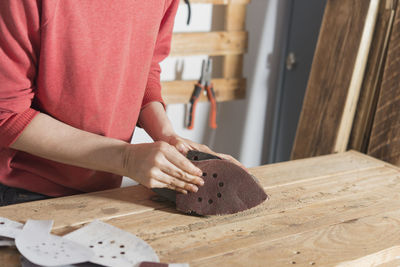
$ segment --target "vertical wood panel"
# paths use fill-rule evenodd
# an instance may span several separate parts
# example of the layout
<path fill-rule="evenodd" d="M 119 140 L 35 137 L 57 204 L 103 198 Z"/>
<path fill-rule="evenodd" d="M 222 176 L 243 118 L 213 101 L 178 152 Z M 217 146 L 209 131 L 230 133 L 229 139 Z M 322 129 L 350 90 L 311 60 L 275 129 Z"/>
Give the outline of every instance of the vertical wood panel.
<path fill-rule="evenodd" d="M 374 121 L 368 150 L 368 154 L 398 166 L 400 166 L 400 5 L 397 6 L 396 16 L 390 41 L 386 65 L 376 113 Z"/>
<path fill-rule="evenodd" d="M 380 0 L 370 0 L 370 3 L 366 19 L 364 24 L 363 31 L 353 71 L 352 76 L 345 101 L 345 106 L 344 106 L 335 143 L 334 152 L 343 152 L 347 150 L 348 143 L 355 115 L 360 93 L 368 60 L 370 50 L 379 9 Z"/>
<path fill-rule="evenodd" d="M 394 19 L 395 11 L 388 3 L 394 1 L 382 1 L 376 27 L 370 54 L 370 56 L 360 97 L 349 143 L 349 149 L 354 149 L 364 153 L 367 153 L 369 139 L 371 132 L 373 120 L 375 113 L 378 100 L 383 73 L 386 60 L 387 49 L 389 42 Z"/>
<path fill-rule="evenodd" d="M 229 32 L 230 31 L 240 31 L 244 30 L 245 26 L 246 10 L 246 5 L 240 4 L 228 4 L 226 8 L 225 23 L 225 30 Z M 243 55 L 230 55 L 224 57 L 223 77 L 228 79 L 231 78 L 238 78 L 243 76 Z"/>
<path fill-rule="evenodd" d="M 292 159 L 302 158 L 333 153 L 339 126 L 353 71 L 355 61 L 360 42 L 365 20 L 369 5 L 369 1 L 361 0 L 328 0 L 322 24 L 319 38 L 308 84 L 292 153 Z"/>

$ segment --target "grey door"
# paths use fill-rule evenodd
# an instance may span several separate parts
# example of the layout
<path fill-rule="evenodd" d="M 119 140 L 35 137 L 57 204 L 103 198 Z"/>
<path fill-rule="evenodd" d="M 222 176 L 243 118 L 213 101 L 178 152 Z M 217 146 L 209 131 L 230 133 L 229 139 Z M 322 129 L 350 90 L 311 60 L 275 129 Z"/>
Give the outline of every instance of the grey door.
<path fill-rule="evenodd" d="M 277 94 L 275 113 L 275 120 L 269 157 L 269 162 L 275 162 L 286 161 L 290 159 L 290 155 L 294 140 L 307 84 L 320 27 L 326 3 L 326 0 L 291 0 L 291 11 L 285 55 L 285 59 L 282 65 L 281 84 Z"/>

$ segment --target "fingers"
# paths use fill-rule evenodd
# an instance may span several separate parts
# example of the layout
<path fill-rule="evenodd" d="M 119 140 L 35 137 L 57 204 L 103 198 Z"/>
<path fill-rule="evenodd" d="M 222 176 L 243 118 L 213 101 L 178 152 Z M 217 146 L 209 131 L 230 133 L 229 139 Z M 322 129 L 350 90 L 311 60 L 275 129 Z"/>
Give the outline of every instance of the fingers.
<path fill-rule="evenodd" d="M 178 151 L 185 155 L 189 152 L 188 151 L 192 149 L 187 143 L 182 140 L 178 139 L 177 138 L 175 144 L 173 144 Z"/>
<path fill-rule="evenodd" d="M 202 176 L 202 171 L 194 165 L 173 146 L 163 142 L 156 143 L 158 151 L 154 159 L 153 166 L 150 170 L 147 176 L 151 179 L 155 179 L 165 184 L 170 188 L 173 187 L 173 189 L 181 192 L 184 190 L 194 192 L 198 192 L 198 186 L 204 185 L 204 180 L 199 176 Z"/>
<path fill-rule="evenodd" d="M 241 163 L 233 157 L 229 155 L 225 154 L 217 153 L 211 150 L 208 146 L 201 144 L 196 143 L 192 141 L 185 139 L 176 137 L 174 142 L 175 146 L 179 151 L 185 155 L 186 155 L 188 151 L 192 149 L 210 154 L 214 155 L 229 161 L 237 165 L 243 169 L 247 171 L 247 168 Z"/>
<path fill-rule="evenodd" d="M 203 152 L 220 157 L 221 158 L 229 161 L 237 165 L 243 169 L 247 171 L 246 167 L 241 163 L 233 157 L 229 155 L 225 154 L 217 153 L 211 150 L 208 146 L 201 144 L 197 144 L 193 142 L 189 141 L 192 147 L 193 147 L 197 150 Z"/>
<path fill-rule="evenodd" d="M 190 144 L 195 150 L 206 153 L 214 155 L 219 155 L 213 151 L 207 146 L 202 144 L 199 144 L 192 142 Z"/>
<path fill-rule="evenodd" d="M 199 188 L 195 185 L 178 179 L 168 174 L 163 172 L 159 169 L 155 169 L 151 172 L 151 176 L 149 180 L 149 184 L 148 187 L 153 188 L 167 188 L 181 192 L 186 194 L 187 192 L 188 191 L 193 192 L 197 192 Z"/>
<path fill-rule="evenodd" d="M 192 176 L 194 176 L 201 177 L 202 173 L 202 171 L 197 167 L 190 162 L 187 158 L 177 151 L 177 149 L 173 146 L 163 147 L 163 152 L 167 160 L 179 169 L 188 174 Z M 178 178 L 180 178 L 179 175 Z"/>
<path fill-rule="evenodd" d="M 184 155 L 186 155 L 187 154 L 189 150 L 194 149 L 190 146 L 190 142 L 188 142 L 188 140 L 182 138 L 177 136 L 175 136 L 168 140 L 168 143 L 173 146 L 180 152 Z"/>
<path fill-rule="evenodd" d="M 199 177 L 185 172 L 179 168 L 168 161 L 168 163 L 162 166 L 161 170 L 165 173 L 180 180 L 196 185 L 200 186 L 204 185 L 204 181 L 203 179 Z"/>

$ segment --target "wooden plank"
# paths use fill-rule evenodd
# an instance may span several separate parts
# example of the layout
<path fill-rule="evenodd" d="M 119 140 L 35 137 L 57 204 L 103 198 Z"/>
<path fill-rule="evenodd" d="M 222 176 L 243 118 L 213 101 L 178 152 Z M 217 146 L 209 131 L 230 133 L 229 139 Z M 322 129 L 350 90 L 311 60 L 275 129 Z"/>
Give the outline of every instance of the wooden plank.
<path fill-rule="evenodd" d="M 105 220 L 133 214 L 139 214 L 156 209 L 165 208 L 166 204 L 152 201 L 151 199 L 155 194 L 151 191 L 141 186 L 130 187 L 67 197 L 34 202 L 3 207 L 0 207 L 0 214 L 5 217 L 22 222 L 27 218 L 38 219 L 55 219 L 55 229 L 80 225 L 88 222 L 95 218 Z M 250 172 L 260 179 L 260 182 L 267 191 L 271 191 L 273 187 L 288 185 L 303 180 L 315 179 L 319 177 L 326 178 L 336 174 L 358 173 L 364 170 L 369 170 L 386 166 L 383 162 L 377 161 L 361 155 L 355 152 L 347 152 L 340 155 L 335 155 L 264 166 L 250 169 Z M 14 211 L 18 209 L 18 214 Z M 65 217 L 66 212 L 69 216 Z"/>
<path fill-rule="evenodd" d="M 292 235 L 282 239 L 278 239 L 260 246 L 243 248 L 232 253 L 228 253 L 211 258 L 202 259 L 200 258 L 191 264 L 191 266 L 208 266 L 211 264 L 217 266 L 227 266 L 234 263 L 235 266 L 250 266 L 251 262 L 263 262 L 270 266 L 336 266 L 344 261 L 364 256 L 366 254 L 375 252 L 393 246 L 398 246 L 400 242 L 400 236 L 398 233 L 400 214 L 399 210 L 383 213 L 377 216 L 370 216 L 363 218 L 347 221 L 326 227 L 313 229 L 310 231 Z M 370 261 L 366 264 L 357 264 L 349 266 L 377 266 Z M 259 264 L 253 266 L 263 266 Z"/>
<path fill-rule="evenodd" d="M 247 41 L 248 37 L 247 32 L 241 31 L 236 31 L 228 32 L 206 32 L 184 33 L 177 33 L 173 34 L 170 56 L 208 55 L 213 56 L 244 54 L 247 50 Z"/>
<path fill-rule="evenodd" d="M 361 174 L 358 181 L 354 181 L 358 189 L 349 189 L 345 193 L 339 182 L 337 187 L 332 188 L 329 183 L 324 185 L 322 193 L 340 193 L 344 196 L 337 198 L 332 198 L 327 201 L 321 201 L 317 197 L 313 199 L 313 203 L 308 205 L 299 204 L 291 209 L 284 209 L 281 213 L 277 213 L 265 206 L 262 211 L 254 211 L 256 216 L 238 214 L 240 219 L 235 220 L 224 216 L 226 221 L 221 220 L 217 223 L 213 222 L 213 218 L 206 222 L 197 218 L 194 222 L 187 225 L 185 230 L 176 226 L 181 223 L 175 221 L 175 225 L 169 225 L 164 228 L 162 223 L 158 227 L 152 222 L 148 229 L 146 223 L 130 222 L 126 221 L 129 226 L 116 224 L 113 219 L 112 224 L 130 229 L 149 242 L 156 251 L 163 261 L 171 262 L 182 261 L 188 261 L 192 263 L 197 259 L 209 258 L 227 253 L 234 253 L 240 249 L 259 246 L 284 237 L 309 231 L 317 228 L 321 228 L 362 217 L 374 215 L 400 208 L 400 202 L 397 191 L 400 187 L 390 189 L 393 183 L 399 182 L 398 172 L 394 172 L 390 175 L 380 176 L 376 171 L 374 177 L 369 177 L 367 183 L 363 183 Z M 292 190 L 286 191 L 287 199 L 293 198 L 292 202 L 302 203 L 294 198 L 300 193 Z M 250 267 L 257 263 L 248 259 Z M 152 235 L 154 227 L 159 228 L 156 234 Z M 345 179 L 338 178 L 342 184 Z M 150 236 L 146 236 L 146 232 L 150 233 Z M 369 190 L 375 194 L 371 195 Z M 320 180 L 324 182 L 328 180 Z"/>
<path fill-rule="evenodd" d="M 355 60 L 354 68 L 344 105 L 341 119 L 339 125 L 334 147 L 334 153 L 347 151 L 348 144 L 356 110 L 362 84 L 369 54 L 379 9 L 380 0 L 371 0 L 370 3 L 366 19 L 364 24 L 363 33 L 361 38 L 357 56 Z"/>
<path fill-rule="evenodd" d="M 165 203 L 160 203 L 150 200 L 156 194 L 141 185 L 123 188 L 71 196 L 45 200 L 13 205 L 4 207 L 0 207 L 0 214 L 4 217 L 23 222 L 28 218 L 32 219 L 55 220 L 55 229 L 62 228 L 68 228 L 90 222 L 95 218 L 102 220 L 106 220 L 115 217 L 124 216 L 132 214 L 138 214 L 156 209 L 165 207 Z M 18 213 L 14 212 L 18 209 Z"/>
<path fill-rule="evenodd" d="M 387 186 L 399 179 L 395 177 L 399 172 L 383 168 L 372 170 L 366 170 L 358 173 L 359 177 L 353 174 L 355 173 L 322 178 L 318 180 L 312 180 L 297 184 L 288 185 L 284 187 L 267 189 L 271 199 L 258 208 L 238 214 L 226 216 L 213 216 L 201 219 L 190 216 L 183 216 L 172 209 L 160 210 L 142 213 L 140 216 L 124 216 L 111 219 L 109 222 L 116 226 L 129 229 L 147 240 L 156 240 L 173 235 L 181 234 L 182 236 L 196 230 L 204 230 L 213 227 L 220 227 L 222 231 L 213 238 L 218 239 L 224 230 L 222 228 L 236 227 L 240 224 L 265 220 L 264 216 L 268 216 L 272 220 L 282 216 L 282 212 L 286 213 L 302 209 L 303 212 L 308 206 L 323 205 L 330 203 L 338 203 L 339 207 L 345 200 L 350 202 L 349 197 L 358 194 L 358 196 L 365 194 L 367 190 L 373 190 Z M 379 193 L 374 198 L 379 199 L 383 196 Z M 368 201 L 360 197 L 358 202 Z M 389 178 L 382 179 L 384 176 Z"/>
<path fill-rule="evenodd" d="M 220 5 L 237 4 L 246 4 L 250 3 L 251 0 L 191 0 L 189 1 L 193 4 L 209 4 Z M 184 2 L 185 1 L 181 0 L 181 4 L 184 4 Z"/>
<path fill-rule="evenodd" d="M 189 261 L 196 265 L 196 259 L 205 259 L 227 253 L 231 254 L 245 248 L 261 246 L 269 242 L 295 234 L 301 233 L 328 225 L 332 225 L 346 221 L 351 221 L 358 216 L 363 217 L 400 207 L 400 202 L 397 196 L 398 186 L 388 193 L 386 189 L 399 181 L 398 172 L 383 168 L 374 172 L 367 171 L 351 175 L 320 180 L 324 183 L 309 182 L 283 190 L 275 190 L 282 193 L 276 197 L 275 202 L 297 204 L 290 209 L 286 207 L 281 212 L 272 209 L 267 205 L 260 209 L 230 216 L 214 216 L 206 218 L 201 218 L 190 216 L 183 216 L 171 210 L 147 212 L 137 216 L 124 216 L 113 219 L 107 222 L 119 227 L 131 231 L 147 241 L 155 248 L 162 261 L 168 262 Z M 300 191 L 306 192 L 315 196 L 308 195 L 302 198 Z M 328 201 L 323 201 L 329 194 Z M 373 196 L 368 192 L 374 192 Z M 340 194 L 339 198 L 334 196 Z"/>
<path fill-rule="evenodd" d="M 393 24 L 395 12 L 395 8 L 387 4 L 394 1 L 394 0 L 381 1 L 380 13 L 378 18 L 366 72 L 357 109 L 349 142 L 349 149 L 354 149 L 364 153 L 367 153 L 369 139 L 371 133 L 373 118 L 375 113 L 378 100 L 385 62 L 386 60 L 387 48 L 389 43 L 391 31 Z"/>
<path fill-rule="evenodd" d="M 89 221 L 87 216 L 98 216 L 112 224 L 139 235 L 147 241 L 156 249 L 162 260 L 167 262 L 190 260 L 195 267 L 199 265 L 196 261 L 217 258 L 222 255 L 232 255 L 247 248 L 259 248 L 278 240 L 305 233 L 329 226 L 395 209 L 400 207 L 398 192 L 400 188 L 400 178 L 398 169 L 386 167 L 386 164 L 355 152 L 347 152 L 340 162 L 338 155 L 320 157 L 319 163 L 311 159 L 251 169 L 263 175 L 261 181 L 272 199 L 257 208 L 241 213 L 227 216 L 197 217 L 179 214 L 166 204 L 149 201 L 149 191 L 129 191 L 134 188 L 121 189 L 92 194 L 90 198 L 78 196 L 37 202 L 0 208 L 0 215 L 23 221 L 32 216 L 44 219 L 50 216 L 55 219 L 57 233 L 63 233 L 81 225 L 77 221 Z M 302 173 L 300 166 L 309 166 L 311 177 L 306 174 L 297 178 L 295 170 L 291 181 L 285 177 L 284 185 L 276 184 L 280 177 L 279 173 L 273 173 L 277 169 L 298 169 L 297 173 Z M 258 257 L 248 259 L 247 265 L 261 264 Z M 337 174 L 326 175 L 334 169 L 338 170 Z M 72 224 L 65 224 L 63 220 L 68 221 Z M 292 174 L 286 172 L 283 176 Z M 139 207 L 134 205 L 142 205 L 143 209 Z"/>
<path fill-rule="evenodd" d="M 246 10 L 247 6 L 243 3 L 242 4 L 238 2 L 237 3 L 233 2 L 232 2 L 227 5 L 226 9 L 225 20 L 225 29 L 228 31 L 243 31 L 245 28 L 246 14 Z"/>
<path fill-rule="evenodd" d="M 398 258 L 400 254 L 400 246 L 395 246 L 391 247 L 363 257 L 358 259 L 346 262 L 341 263 L 336 267 L 342 267 L 363 266 L 378 266 L 382 267 L 381 265 L 383 264 L 392 262 L 393 264 L 395 260 L 399 260 L 394 264 L 389 266 L 399 266 L 400 260 Z"/>
<path fill-rule="evenodd" d="M 368 150 L 368 154 L 398 166 L 400 166 L 400 82 L 400 6 L 398 4 L 389 47 L 386 65 L 377 108 L 373 124 Z"/>
<path fill-rule="evenodd" d="M 308 84 L 292 153 L 292 159 L 302 158 L 333 153 L 338 129 L 344 106 L 345 101 L 351 78 L 357 51 L 359 47 L 361 35 L 370 1 L 358 0 L 328 0 L 323 20 Z"/>
<path fill-rule="evenodd" d="M 260 168 L 252 168 L 250 171 L 253 175 L 261 180 L 265 189 L 269 189 L 275 186 L 283 186 L 288 184 L 297 183 L 301 181 L 312 179 L 317 179 L 320 177 L 330 177 L 328 176 L 357 172 L 382 167 L 386 165 L 381 161 L 377 161 L 360 153 L 353 151 L 340 154 L 327 155 L 318 157 L 266 165 Z M 263 177 L 268 177 L 265 182 Z"/>
<path fill-rule="evenodd" d="M 225 28 L 226 31 L 233 32 L 231 31 L 238 32 L 245 30 L 246 10 L 246 5 L 240 4 L 235 4 L 231 3 L 226 7 Z M 235 78 L 243 76 L 243 55 L 230 55 L 224 57 L 223 68 L 223 77 L 228 79 Z"/>
<path fill-rule="evenodd" d="M 246 79 L 213 79 L 214 88 L 217 101 L 219 102 L 235 100 L 245 98 Z M 164 100 L 167 104 L 182 103 L 188 103 L 191 96 L 194 85 L 197 81 L 171 81 L 167 82 L 162 82 L 162 92 Z M 208 101 L 206 96 L 202 95 L 198 101 Z"/>
<path fill-rule="evenodd" d="M 8 267 L 21 267 L 21 263 L 20 260 L 21 255 L 20 255 L 15 247 L 0 247 L 0 263 L 1 263 Z"/>

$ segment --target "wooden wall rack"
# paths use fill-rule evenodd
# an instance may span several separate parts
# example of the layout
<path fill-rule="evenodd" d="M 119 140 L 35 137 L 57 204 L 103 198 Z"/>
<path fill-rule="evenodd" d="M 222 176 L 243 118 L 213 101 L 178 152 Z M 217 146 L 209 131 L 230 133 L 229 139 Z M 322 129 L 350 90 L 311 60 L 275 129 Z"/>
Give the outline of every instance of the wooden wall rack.
<path fill-rule="evenodd" d="M 224 24 L 224 31 L 220 31 L 196 33 L 174 33 L 172 40 L 170 56 L 187 56 L 198 55 L 223 56 L 223 74 L 221 78 L 213 79 L 216 97 L 218 102 L 245 98 L 246 80 L 243 76 L 243 55 L 247 52 L 248 35 L 245 29 L 246 8 L 251 0 L 190 0 L 194 4 L 203 4 L 224 5 L 226 9 Z M 173 81 L 162 82 L 163 91 L 163 98 L 167 104 L 180 103 L 186 103 L 189 101 L 194 85 L 196 81 L 190 80 L 177 80 Z M 202 96 L 199 101 L 207 101 L 206 97 Z"/>

